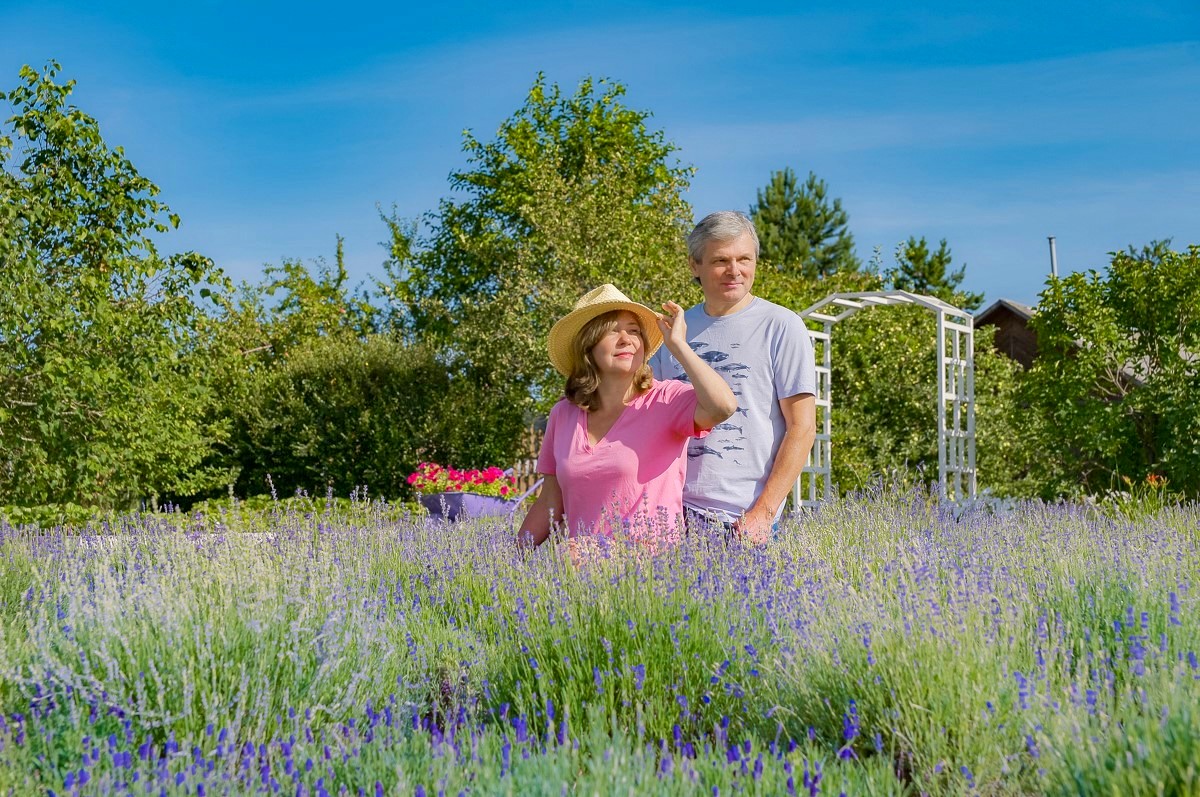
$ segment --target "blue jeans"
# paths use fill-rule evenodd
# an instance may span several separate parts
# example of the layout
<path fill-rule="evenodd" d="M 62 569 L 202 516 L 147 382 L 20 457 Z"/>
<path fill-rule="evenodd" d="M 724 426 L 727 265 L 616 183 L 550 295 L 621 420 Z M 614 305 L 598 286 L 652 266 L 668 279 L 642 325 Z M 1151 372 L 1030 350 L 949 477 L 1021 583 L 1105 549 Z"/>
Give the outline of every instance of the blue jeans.
<path fill-rule="evenodd" d="M 735 523 L 721 520 L 717 515 L 709 514 L 684 506 L 684 514 L 685 534 L 707 530 L 721 530 L 724 541 L 728 543 L 739 537 Z M 772 539 L 778 534 L 779 522 L 777 521 L 772 524 Z"/>

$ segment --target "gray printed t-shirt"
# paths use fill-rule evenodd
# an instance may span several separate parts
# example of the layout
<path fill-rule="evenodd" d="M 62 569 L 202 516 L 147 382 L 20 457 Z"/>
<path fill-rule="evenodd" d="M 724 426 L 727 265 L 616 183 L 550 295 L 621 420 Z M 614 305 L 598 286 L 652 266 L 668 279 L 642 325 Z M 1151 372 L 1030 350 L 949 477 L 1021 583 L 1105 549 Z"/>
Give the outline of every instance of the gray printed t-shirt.
<path fill-rule="evenodd" d="M 730 384 L 739 406 L 728 420 L 714 427 L 708 437 L 689 441 L 684 497 L 685 507 L 713 512 L 731 523 L 750 507 L 762 492 L 787 427 L 778 400 L 801 394 L 816 394 L 816 374 L 812 340 L 803 321 L 795 312 L 756 296 L 746 308 L 730 316 L 710 317 L 701 303 L 684 311 L 690 347 Z M 656 378 L 690 381 L 678 362 L 663 346 L 650 360 Z"/>

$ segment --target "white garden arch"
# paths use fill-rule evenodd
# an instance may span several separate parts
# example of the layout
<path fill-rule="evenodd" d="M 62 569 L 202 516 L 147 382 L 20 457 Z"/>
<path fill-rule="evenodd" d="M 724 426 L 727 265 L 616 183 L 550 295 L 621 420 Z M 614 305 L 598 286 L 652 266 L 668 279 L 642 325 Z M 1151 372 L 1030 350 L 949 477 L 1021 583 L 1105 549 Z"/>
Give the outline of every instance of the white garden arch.
<path fill-rule="evenodd" d="M 807 321 L 816 321 L 823 325 L 823 331 L 810 329 L 817 361 L 817 435 L 809 460 L 793 488 L 794 506 L 812 507 L 833 498 L 831 424 L 832 397 L 831 372 L 832 359 L 831 342 L 834 325 L 862 310 L 883 305 L 913 305 L 923 307 L 937 316 L 937 402 L 939 482 L 943 498 L 959 501 L 976 497 L 974 362 L 974 341 L 973 318 L 969 313 L 934 297 L 902 291 L 874 291 L 831 294 L 798 314 Z"/>

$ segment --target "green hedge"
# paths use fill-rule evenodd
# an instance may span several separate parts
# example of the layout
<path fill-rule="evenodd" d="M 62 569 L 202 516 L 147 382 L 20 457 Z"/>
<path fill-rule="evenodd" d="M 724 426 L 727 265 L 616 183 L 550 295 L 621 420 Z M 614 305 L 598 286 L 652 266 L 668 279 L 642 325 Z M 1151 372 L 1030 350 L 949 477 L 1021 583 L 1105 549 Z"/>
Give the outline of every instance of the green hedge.
<path fill-rule="evenodd" d="M 376 335 L 363 340 L 345 334 L 316 339 L 293 350 L 262 381 L 262 387 L 241 407 L 235 408 L 240 476 L 234 488 L 240 496 L 272 491 L 281 497 L 297 494 L 348 496 L 366 487 L 370 496 L 391 500 L 412 498 L 405 479 L 424 460 L 464 467 L 503 466 L 517 459 L 523 421 L 514 392 L 516 388 L 469 372 L 450 373 L 429 348 L 407 345 L 390 336 Z"/>

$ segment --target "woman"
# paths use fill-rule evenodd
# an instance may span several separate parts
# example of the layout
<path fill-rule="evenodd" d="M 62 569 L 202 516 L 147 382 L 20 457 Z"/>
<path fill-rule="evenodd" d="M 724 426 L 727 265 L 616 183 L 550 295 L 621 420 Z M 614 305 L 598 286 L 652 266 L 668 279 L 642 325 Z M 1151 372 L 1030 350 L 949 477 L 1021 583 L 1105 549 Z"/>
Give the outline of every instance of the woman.
<path fill-rule="evenodd" d="M 520 542 L 541 545 L 555 524 L 564 523 L 568 537 L 592 534 L 610 538 L 616 530 L 653 545 L 674 539 L 682 519 L 682 496 L 688 437 L 701 437 L 736 411 L 736 399 L 725 381 L 687 345 L 683 309 L 674 302 L 664 303 L 665 316 L 630 300 L 610 283 L 584 294 L 570 313 L 554 324 L 548 341 L 551 364 L 566 377 L 565 396 L 551 410 L 536 470 L 545 477 L 541 493 L 521 524 Z M 655 381 L 647 361 L 663 342 L 682 365 L 689 381 Z"/>

